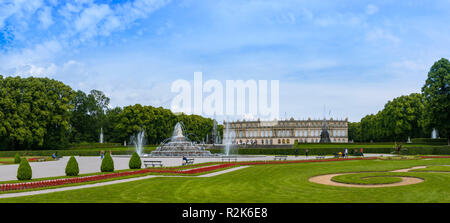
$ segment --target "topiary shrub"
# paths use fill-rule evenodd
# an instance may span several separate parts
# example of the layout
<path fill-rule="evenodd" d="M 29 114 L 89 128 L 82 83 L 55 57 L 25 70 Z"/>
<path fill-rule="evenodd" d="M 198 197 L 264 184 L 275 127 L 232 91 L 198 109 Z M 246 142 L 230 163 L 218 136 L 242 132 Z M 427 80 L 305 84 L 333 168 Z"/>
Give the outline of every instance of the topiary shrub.
<path fill-rule="evenodd" d="M 66 176 L 78 176 L 79 172 L 79 167 L 77 161 L 74 156 L 71 156 L 71 157 L 68 162 L 65 170 Z"/>
<path fill-rule="evenodd" d="M 14 162 L 15 164 L 19 164 L 21 162 L 21 158 L 19 154 L 20 153 L 16 153 L 15 155 Z"/>
<path fill-rule="evenodd" d="M 26 158 L 23 158 L 20 163 L 19 167 L 18 168 L 17 175 L 17 179 L 20 180 L 30 180 L 32 177 L 32 171 L 31 167 L 28 162 Z"/>
<path fill-rule="evenodd" d="M 108 153 L 106 153 L 106 154 L 102 161 L 101 166 L 101 172 L 113 172 L 114 170 L 114 163 L 112 158 L 110 154 Z"/>
<path fill-rule="evenodd" d="M 132 169 L 141 169 L 142 163 L 140 158 L 138 154 L 136 153 L 138 152 L 134 152 L 130 159 L 129 164 L 129 168 Z"/>

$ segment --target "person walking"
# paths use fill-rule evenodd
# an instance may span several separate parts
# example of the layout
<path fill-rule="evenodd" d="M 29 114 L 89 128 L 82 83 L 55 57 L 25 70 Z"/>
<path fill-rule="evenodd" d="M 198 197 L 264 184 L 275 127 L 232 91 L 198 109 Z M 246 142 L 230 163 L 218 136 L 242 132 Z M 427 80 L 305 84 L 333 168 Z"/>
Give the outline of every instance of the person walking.
<path fill-rule="evenodd" d="M 306 158 L 308 158 L 308 156 L 309 150 L 307 149 L 305 150 Z"/>
<path fill-rule="evenodd" d="M 349 149 L 345 148 L 344 153 L 344 157 L 347 158 L 348 158 L 348 150 Z"/>
<path fill-rule="evenodd" d="M 102 150 L 100 154 L 101 158 L 102 160 L 104 156 L 104 151 Z"/>
<path fill-rule="evenodd" d="M 294 153 L 296 158 L 298 155 L 298 149 L 295 149 Z"/>
<path fill-rule="evenodd" d="M 363 148 L 361 146 L 361 156 L 364 157 L 363 152 Z"/>

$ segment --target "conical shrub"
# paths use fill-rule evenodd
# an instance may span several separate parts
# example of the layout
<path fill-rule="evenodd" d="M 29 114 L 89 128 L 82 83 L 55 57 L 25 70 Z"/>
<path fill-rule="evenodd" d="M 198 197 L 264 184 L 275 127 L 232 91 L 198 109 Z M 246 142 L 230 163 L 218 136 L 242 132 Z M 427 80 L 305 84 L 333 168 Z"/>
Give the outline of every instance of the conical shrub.
<path fill-rule="evenodd" d="M 19 168 L 18 166 L 17 179 L 20 180 L 30 180 L 32 177 L 32 171 L 31 167 L 28 162 L 26 158 L 23 158 L 20 163 Z"/>
<path fill-rule="evenodd" d="M 14 162 L 15 164 L 19 164 L 21 162 L 21 158 L 19 154 L 20 153 L 16 153 L 15 155 Z"/>
<path fill-rule="evenodd" d="M 78 176 L 79 172 L 79 167 L 77 161 L 74 156 L 71 156 L 71 157 L 68 162 L 65 170 L 66 176 Z"/>
<path fill-rule="evenodd" d="M 129 168 L 132 169 L 141 169 L 142 163 L 140 158 L 138 154 L 136 153 L 138 152 L 134 152 L 130 159 L 129 164 Z"/>
<path fill-rule="evenodd" d="M 112 158 L 110 154 L 108 153 L 106 153 L 106 154 L 102 161 L 101 166 L 101 172 L 113 172 L 114 170 L 114 163 Z"/>

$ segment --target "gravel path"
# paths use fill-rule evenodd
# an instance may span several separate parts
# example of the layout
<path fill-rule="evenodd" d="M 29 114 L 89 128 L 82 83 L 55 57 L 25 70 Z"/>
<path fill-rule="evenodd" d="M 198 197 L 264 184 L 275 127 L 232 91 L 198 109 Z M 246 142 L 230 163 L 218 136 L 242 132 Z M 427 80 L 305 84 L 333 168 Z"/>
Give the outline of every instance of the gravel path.
<path fill-rule="evenodd" d="M 25 192 L 13 193 L 0 194 L 0 198 L 6 198 L 26 196 L 36 195 L 49 193 L 65 191 L 72 190 L 88 188 L 103 186 L 115 184 L 147 179 L 159 177 L 211 177 L 223 174 L 242 169 L 249 166 L 238 166 L 240 167 L 232 168 L 228 169 L 207 174 L 198 176 L 172 176 L 152 175 L 146 176 L 119 180 L 90 184 L 77 186 L 73 186 L 51 189 L 41 190 Z"/>
<path fill-rule="evenodd" d="M 413 177 L 398 177 L 402 179 L 402 181 L 400 182 L 387 184 L 367 185 L 354 184 L 346 183 L 341 183 L 333 181 L 332 180 L 333 177 L 342 175 L 351 174 L 353 173 L 340 173 L 338 174 L 331 174 L 323 175 L 312 177 L 309 180 L 310 182 L 327 185 L 334 186 L 350 187 L 369 188 L 390 187 L 398 186 L 402 186 L 420 183 L 424 181 L 424 180 L 419 178 Z M 389 171 L 390 172 L 407 172 L 411 170 L 423 168 L 426 168 L 426 166 L 417 166 L 412 168 Z"/>
<path fill-rule="evenodd" d="M 32 169 L 32 179 L 43 178 L 65 176 L 65 168 L 70 157 L 64 157 L 57 161 L 37 162 L 29 162 Z M 80 170 L 80 174 L 84 174 L 100 172 L 101 160 L 99 156 L 97 157 L 81 156 L 83 157 L 76 157 Z M 0 181 L 6 181 L 17 180 L 17 174 L 18 164 L 12 164 L 10 165 L 0 165 Z M 182 157 L 162 157 L 158 158 L 142 157 L 141 160 L 161 160 L 163 165 L 165 167 L 182 166 Z M 113 156 L 114 166 L 115 170 L 129 169 L 129 162 L 130 156 Z M 249 156 L 238 156 L 236 161 L 257 161 L 274 160 L 274 156 L 256 155 L 251 155 Z M 194 164 L 209 162 L 222 162 L 222 158 L 220 157 L 194 157 Z M 288 156 L 286 160 L 306 160 L 315 159 L 317 156 L 311 156 L 307 157 L 303 156 Z M 365 154 L 365 157 L 381 156 L 381 154 Z M 332 156 L 328 156 L 325 158 L 332 158 Z M 383 154 L 385 156 L 388 154 Z"/>

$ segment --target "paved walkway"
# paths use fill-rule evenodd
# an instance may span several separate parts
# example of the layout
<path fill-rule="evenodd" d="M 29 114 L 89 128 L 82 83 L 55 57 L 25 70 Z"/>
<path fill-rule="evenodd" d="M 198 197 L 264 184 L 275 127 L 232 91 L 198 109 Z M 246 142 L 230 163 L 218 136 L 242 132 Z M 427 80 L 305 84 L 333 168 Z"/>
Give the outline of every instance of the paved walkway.
<path fill-rule="evenodd" d="M 230 172 L 242 169 L 247 167 L 249 166 L 238 166 L 240 167 L 232 168 L 228 169 L 207 174 L 198 176 L 172 176 L 152 175 L 146 176 L 126 179 L 111 181 L 92 184 L 83 185 L 77 186 L 73 186 L 51 189 L 41 190 L 25 192 L 14 193 L 0 194 L 0 199 L 2 198 L 6 198 L 26 196 L 36 195 L 49 193 L 65 191 L 72 190 L 88 188 L 103 186 L 115 184 L 135 181 L 139 180 L 143 180 L 152 178 L 161 177 L 211 177 Z"/>
<path fill-rule="evenodd" d="M 65 168 L 70 157 L 64 157 L 57 161 L 37 162 L 30 162 L 32 170 L 32 179 L 52 177 L 65 176 Z M 76 157 L 80 170 L 80 174 L 83 174 L 100 172 L 101 161 L 100 157 L 92 157 L 84 156 L 82 157 Z M 11 165 L 0 165 L 0 181 L 4 181 L 17 180 L 17 174 L 18 164 L 13 164 Z M 151 158 L 143 157 L 142 160 L 161 160 L 164 167 L 181 166 L 182 164 L 182 157 L 171 157 Z M 115 170 L 129 169 L 129 156 L 113 156 Z M 248 156 L 238 156 L 237 161 L 259 161 L 274 160 L 274 156 L 254 155 L 250 155 Z M 195 158 L 194 164 L 209 162 L 222 162 L 221 157 L 204 157 L 199 158 Z M 303 156 L 288 156 L 286 160 L 299 160 L 316 159 L 315 155 L 307 157 Z M 365 154 L 365 157 L 384 156 L 388 156 L 391 154 Z M 326 156 L 326 158 L 331 158 L 334 156 Z"/>

